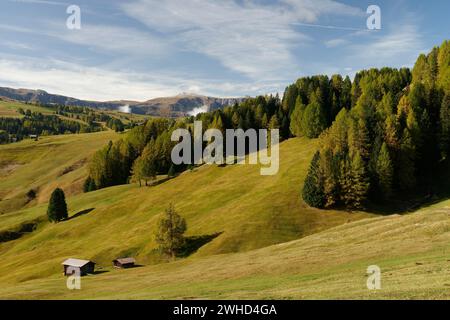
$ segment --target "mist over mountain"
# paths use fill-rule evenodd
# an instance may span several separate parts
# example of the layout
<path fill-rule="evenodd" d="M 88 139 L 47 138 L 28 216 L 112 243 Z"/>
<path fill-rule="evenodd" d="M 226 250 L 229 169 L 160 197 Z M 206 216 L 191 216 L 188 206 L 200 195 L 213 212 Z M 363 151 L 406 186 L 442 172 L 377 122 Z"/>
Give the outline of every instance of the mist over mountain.
<path fill-rule="evenodd" d="M 0 97 L 2 97 L 28 103 L 51 104 L 56 104 L 70 106 L 76 106 L 116 110 L 123 112 L 139 114 L 146 114 L 156 116 L 161 116 L 178 117 L 191 115 L 195 115 L 200 112 L 212 111 L 242 102 L 246 98 L 221 98 L 185 93 L 170 97 L 164 97 L 151 99 L 143 102 L 122 100 L 118 101 L 89 101 L 61 95 L 51 94 L 43 90 L 22 89 L 16 89 L 5 87 L 0 87 Z"/>

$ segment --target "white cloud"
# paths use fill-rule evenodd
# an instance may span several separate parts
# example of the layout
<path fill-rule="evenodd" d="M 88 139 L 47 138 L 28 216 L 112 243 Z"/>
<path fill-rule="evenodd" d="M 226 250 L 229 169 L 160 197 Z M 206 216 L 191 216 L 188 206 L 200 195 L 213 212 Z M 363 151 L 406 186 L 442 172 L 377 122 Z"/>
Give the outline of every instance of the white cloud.
<path fill-rule="evenodd" d="M 364 44 L 355 44 L 348 47 L 351 54 L 350 59 L 355 59 L 368 65 L 375 66 L 412 66 L 420 53 L 427 50 L 424 46 L 422 36 L 415 24 L 403 23 L 398 23 L 395 28 L 389 31 L 383 31 L 365 34 L 368 38 Z"/>
<path fill-rule="evenodd" d="M 103 100 L 118 100 L 122 99 L 139 100 L 143 100 L 147 97 L 166 95 L 171 95 L 177 92 L 175 88 L 171 89 L 169 85 L 152 82 L 152 78 L 143 78 L 143 76 L 138 74 L 117 72 L 96 68 L 91 68 L 60 61 L 44 61 L 36 59 L 0 59 L 0 83 L 6 86 L 32 88 L 35 89 L 43 89 L 52 93 L 66 95 L 82 99 Z"/>
<path fill-rule="evenodd" d="M 206 95 L 228 97 L 263 94 L 270 92 L 281 91 L 283 84 L 268 81 L 226 82 L 210 79 L 190 79 L 187 75 L 171 74 L 150 74 L 112 70 L 103 68 L 87 67 L 76 64 L 55 60 L 3 55 L 0 59 L 0 86 L 6 86 L 18 88 L 42 89 L 51 93 L 64 95 L 82 99 L 102 101 L 117 100 L 136 100 L 140 101 L 163 96 L 172 96 L 182 92 L 190 92 L 195 91 Z"/>
<path fill-rule="evenodd" d="M 191 111 L 187 113 L 191 116 L 196 116 L 201 113 L 205 113 L 209 111 L 209 107 L 207 106 L 203 106 L 201 107 L 197 107 L 192 110 L 193 111 Z"/>
<path fill-rule="evenodd" d="M 66 2 L 62 2 L 43 0 L 9 0 L 9 2 L 23 3 L 28 4 L 34 4 L 45 5 L 62 6 L 66 6 L 70 4 Z"/>
<path fill-rule="evenodd" d="M 231 70 L 245 75 L 253 79 L 257 79 L 263 77 L 274 80 L 293 76 L 299 73 L 299 67 L 291 52 L 293 47 L 298 45 L 303 41 L 311 41 L 306 36 L 295 29 L 295 23 L 302 22 L 315 22 L 321 14 L 334 15 L 360 15 L 362 10 L 329 0 L 282 0 L 276 4 L 267 5 L 248 0 L 239 3 L 233 0 L 213 1 L 200 0 L 187 2 L 183 0 L 139 0 L 123 4 L 122 8 L 126 14 L 146 25 L 151 29 L 162 33 L 169 37 L 176 38 L 178 45 L 187 50 L 204 54 L 218 61 Z"/>
<path fill-rule="evenodd" d="M 325 42 L 325 46 L 329 48 L 334 48 L 340 46 L 345 45 L 349 43 L 349 41 L 344 39 L 339 38 L 337 39 L 332 39 Z"/>
<path fill-rule="evenodd" d="M 52 31 L 46 31 L 45 35 L 56 37 L 62 40 L 80 45 L 99 49 L 104 52 L 114 51 L 115 52 L 125 53 L 128 55 L 141 55 L 150 56 L 164 53 L 167 49 L 167 43 L 161 38 L 153 36 L 147 32 L 143 32 L 133 28 L 112 26 L 108 25 L 103 25 L 83 24 L 81 30 L 69 30 L 65 28 L 58 28 L 53 25 Z"/>

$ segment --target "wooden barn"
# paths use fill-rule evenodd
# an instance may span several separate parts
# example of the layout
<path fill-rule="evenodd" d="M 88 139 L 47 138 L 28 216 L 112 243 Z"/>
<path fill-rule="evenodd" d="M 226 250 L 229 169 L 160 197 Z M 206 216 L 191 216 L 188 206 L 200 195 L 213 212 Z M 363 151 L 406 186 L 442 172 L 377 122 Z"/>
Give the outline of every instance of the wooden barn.
<path fill-rule="evenodd" d="M 94 273 L 95 265 L 95 263 L 91 261 L 87 260 L 83 260 L 70 258 L 70 259 L 65 260 L 62 264 L 64 267 L 64 275 L 68 276 L 79 273 L 82 276 L 84 276 L 91 273 Z"/>
<path fill-rule="evenodd" d="M 136 262 L 134 258 L 119 258 L 114 260 L 113 259 L 113 263 L 114 267 L 119 268 L 129 268 L 134 267 Z"/>

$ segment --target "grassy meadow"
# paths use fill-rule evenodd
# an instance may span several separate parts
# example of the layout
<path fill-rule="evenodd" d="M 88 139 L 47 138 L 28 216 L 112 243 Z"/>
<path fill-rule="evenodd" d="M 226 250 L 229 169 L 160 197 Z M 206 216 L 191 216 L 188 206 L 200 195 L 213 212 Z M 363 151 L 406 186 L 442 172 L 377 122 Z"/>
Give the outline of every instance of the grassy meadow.
<path fill-rule="evenodd" d="M 413 213 L 384 216 L 374 213 L 315 209 L 306 205 L 300 197 L 304 179 L 318 142 L 304 138 L 291 139 L 280 144 L 280 172 L 274 176 L 261 176 L 259 166 L 240 165 L 224 166 L 202 166 L 152 187 L 140 187 L 136 184 L 118 186 L 82 194 L 82 186 L 87 174 L 88 161 L 94 152 L 121 135 L 110 130 L 99 133 L 42 137 L 37 141 L 28 140 L 0 146 L 0 235 L 11 233 L 19 234 L 16 240 L 0 240 L 0 299 L 192 299 L 196 298 L 237 299 L 386 299 L 450 298 L 450 201 L 442 201 Z M 170 202 L 187 221 L 189 239 L 208 239 L 193 247 L 188 257 L 169 263 L 159 256 L 154 238 L 157 220 Z M 97 274 L 82 278 L 82 290 L 69 291 L 66 287 L 66 279 L 62 274 L 61 262 L 70 257 L 94 260 L 97 264 Z M 46 213 L 49 196 L 55 187 L 61 187 L 66 194 L 70 216 L 69 220 L 56 224 L 47 223 Z M 380 265 L 382 272 L 382 291 L 368 291 L 366 285 L 368 265 Z M 123 256 L 135 256 L 140 267 L 127 270 L 112 269 L 111 260 Z M 26 193 L 32 189 L 37 191 L 37 199 L 27 199 Z"/>

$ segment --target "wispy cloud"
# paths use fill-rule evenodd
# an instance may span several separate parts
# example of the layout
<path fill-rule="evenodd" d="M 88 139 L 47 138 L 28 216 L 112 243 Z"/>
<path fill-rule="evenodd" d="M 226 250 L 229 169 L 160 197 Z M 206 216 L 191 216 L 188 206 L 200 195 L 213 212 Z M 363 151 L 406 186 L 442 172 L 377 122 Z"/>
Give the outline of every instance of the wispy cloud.
<path fill-rule="evenodd" d="M 348 40 L 340 38 L 336 38 L 338 39 L 333 39 L 325 41 L 325 46 L 329 48 L 333 48 L 344 45 L 348 44 L 349 42 Z"/>
<path fill-rule="evenodd" d="M 359 43 L 348 46 L 348 49 L 354 53 L 351 56 L 360 60 L 364 61 L 369 65 L 375 65 L 379 66 L 383 65 L 388 66 L 396 65 L 411 66 L 417 58 L 418 54 L 429 49 L 424 46 L 423 42 L 423 38 L 416 24 L 412 23 L 404 23 L 397 26 L 389 31 L 371 37 L 363 43 Z"/>
<path fill-rule="evenodd" d="M 120 71 L 97 67 L 88 67 L 77 64 L 51 59 L 25 58 L 18 56 L 7 56 L 0 59 L 0 86 L 20 87 L 36 89 L 43 89 L 53 93 L 71 96 L 83 99 L 103 101 L 110 100 L 145 100 L 156 97 L 177 95 L 181 92 L 204 94 L 215 96 L 230 97 L 237 95 L 242 97 L 245 93 L 254 94 L 262 94 L 280 90 L 279 84 L 264 80 L 253 82 L 239 82 L 221 81 L 203 78 L 193 79 L 185 75 L 165 73 L 154 73 L 150 74 L 127 71 Z"/>
<path fill-rule="evenodd" d="M 141 31 L 134 28 L 128 27 L 105 25 L 84 24 L 81 30 L 74 31 L 63 28 L 58 28 L 55 26 L 45 32 L 46 35 L 56 37 L 64 41 L 92 48 L 96 48 L 104 52 L 117 52 L 131 56 L 138 55 L 144 55 L 148 57 L 166 52 L 168 51 L 168 45 L 167 41 L 160 37 L 153 36 L 148 32 Z"/>
<path fill-rule="evenodd" d="M 298 74 L 300 68 L 292 52 L 292 48 L 302 42 L 307 42 L 311 39 L 296 29 L 294 24 L 304 22 L 316 22 L 321 14 L 338 15 L 360 15 L 362 10 L 330 0 L 283 0 L 274 4 L 262 4 L 255 1 L 245 1 L 241 2 L 226 0 L 218 2 L 206 1 L 194 1 L 188 2 L 181 0 L 138 0 L 123 4 L 122 7 L 126 14 L 139 21 L 153 30 L 157 30 L 169 37 L 176 37 L 178 44 L 187 50 L 203 54 L 218 61 L 229 69 L 253 79 L 257 79 L 263 76 L 271 79 L 279 79 L 293 76 L 294 72 Z"/>
<path fill-rule="evenodd" d="M 39 0 L 7 0 L 10 2 L 20 3 L 31 4 L 47 5 L 60 6 L 66 6 L 70 4 L 68 2 L 58 1 Z"/>

